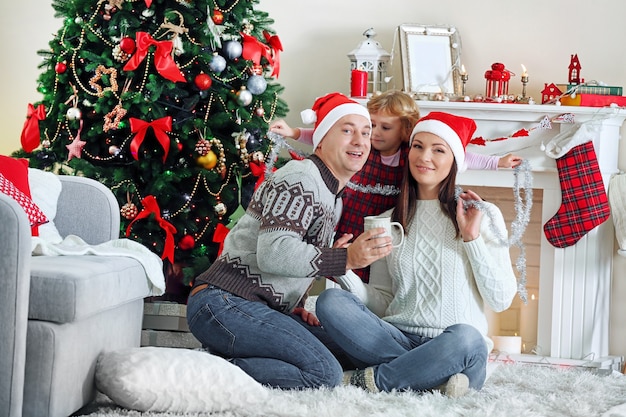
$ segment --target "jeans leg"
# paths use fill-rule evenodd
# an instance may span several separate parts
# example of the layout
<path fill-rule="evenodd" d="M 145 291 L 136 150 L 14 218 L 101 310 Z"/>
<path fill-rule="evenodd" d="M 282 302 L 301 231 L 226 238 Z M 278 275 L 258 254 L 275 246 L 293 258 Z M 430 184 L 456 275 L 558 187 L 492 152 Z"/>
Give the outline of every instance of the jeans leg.
<path fill-rule="evenodd" d="M 322 326 L 314 326 L 310 325 L 303 320 L 299 314 L 291 314 L 290 316 L 298 323 L 303 326 L 314 335 L 317 339 L 321 341 L 324 346 L 326 346 L 333 355 L 339 362 L 344 370 L 348 370 L 355 369 L 355 361 L 330 337 Z"/>
<path fill-rule="evenodd" d="M 249 301 L 218 288 L 210 286 L 191 297 L 188 302 L 187 315 L 190 330 L 199 341 L 213 353 L 228 358 L 232 358 L 232 362 L 262 384 L 282 388 L 303 388 L 340 385 L 342 377 L 342 368 L 337 360 L 318 338 L 291 317 L 274 310 L 259 302 Z"/>
<path fill-rule="evenodd" d="M 380 319 L 365 307 L 359 299 L 349 292 L 338 289 L 328 289 L 319 296 L 316 307 L 316 314 L 329 335 L 352 357 L 360 361 L 359 366 L 375 366 L 375 381 L 378 388 L 383 391 L 410 389 L 417 391 L 428 390 L 447 382 L 448 378 L 457 373 L 463 373 L 469 377 L 471 389 L 481 389 L 486 376 L 487 349 L 484 338 L 474 327 L 464 324 L 457 324 L 449 327 L 440 335 L 432 339 L 402 332 L 394 326 Z"/>
<path fill-rule="evenodd" d="M 390 361 L 408 352 L 412 347 L 411 340 L 404 335 L 401 331 L 392 325 L 382 320 L 373 313 L 355 296 L 349 292 L 334 288 L 323 291 L 318 298 L 316 305 L 316 314 L 329 336 L 349 355 L 360 368 L 371 366 Z"/>
<path fill-rule="evenodd" d="M 468 377 L 470 389 L 481 390 L 486 377 L 487 349 L 483 336 L 472 326 L 465 324 L 456 324 L 449 327 L 440 335 L 431 339 L 426 338 L 424 342 L 390 362 L 381 364 L 376 368 L 375 379 L 378 387 L 382 390 L 388 391 L 394 388 L 422 391 L 431 389 L 447 382 L 450 376 L 459 373 L 463 373 Z M 423 339 L 416 335 L 416 340 Z"/>

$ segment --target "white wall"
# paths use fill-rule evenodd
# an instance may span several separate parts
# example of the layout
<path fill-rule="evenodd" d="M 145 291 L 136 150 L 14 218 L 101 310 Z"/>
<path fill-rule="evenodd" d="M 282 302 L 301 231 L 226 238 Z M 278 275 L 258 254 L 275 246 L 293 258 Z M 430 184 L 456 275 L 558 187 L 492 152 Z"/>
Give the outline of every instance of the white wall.
<path fill-rule="evenodd" d="M 626 37 L 626 3 L 622 0 L 600 0 L 594 3 L 583 0 L 506 0 L 490 4 L 460 0 L 396 0 L 388 2 L 377 0 L 261 0 L 258 8 L 269 13 L 275 21 L 273 28 L 279 36 L 284 48 L 281 59 L 280 83 L 285 86 L 284 98 L 292 109 L 286 120 L 293 125 L 300 125 L 299 112 L 311 106 L 316 96 L 332 91 L 349 92 L 349 61 L 346 55 L 363 39 L 362 32 L 372 26 L 378 34 L 377 38 L 389 52 L 395 51 L 394 72 L 400 65 L 397 42 L 394 50 L 394 30 L 400 23 L 445 24 L 457 26 L 462 39 L 462 61 L 470 76 L 466 91 L 471 94 L 482 93 L 484 89 L 483 73 L 495 62 L 502 62 L 519 75 L 522 63 L 527 67 L 530 78 L 528 93 L 538 101 L 545 82 L 566 83 L 570 54 L 578 54 L 582 67 L 581 76 L 587 80 L 596 80 L 626 88 L 626 49 L 622 44 Z M 47 1 L 0 2 L 0 53 L 4 62 L 0 69 L 0 90 L 2 97 L 0 108 L 0 153 L 5 154 L 19 148 L 19 138 L 28 103 L 41 98 L 36 91 L 37 66 L 40 61 L 37 50 L 46 48 L 62 21 L 53 17 L 53 10 Z M 626 295 L 626 258 L 617 258 L 615 264 L 611 336 L 611 354 L 626 355 L 626 305 L 623 300 Z M 626 171 L 626 144 L 622 141 L 620 155 L 620 168 Z M 511 82 L 510 93 L 520 92 L 519 77 Z M 399 78 L 395 87 L 402 87 Z"/>

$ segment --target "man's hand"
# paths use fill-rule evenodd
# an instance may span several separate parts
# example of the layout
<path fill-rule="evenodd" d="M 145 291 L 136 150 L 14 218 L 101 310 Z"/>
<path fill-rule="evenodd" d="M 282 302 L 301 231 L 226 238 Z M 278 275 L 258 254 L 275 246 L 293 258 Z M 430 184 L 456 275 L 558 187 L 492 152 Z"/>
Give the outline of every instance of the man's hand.
<path fill-rule="evenodd" d="M 384 257 L 391 253 L 392 249 L 392 238 L 389 236 L 381 236 L 386 232 L 384 228 L 374 228 L 364 232 L 355 239 L 347 248 L 347 263 L 346 270 L 363 268 Z"/>
<path fill-rule="evenodd" d="M 321 324 L 315 315 L 315 314 L 308 311 L 305 308 L 301 307 L 297 307 L 293 310 L 293 314 L 300 315 L 300 316 L 304 322 L 312 326 L 316 326 L 317 327 L 321 326 Z"/>

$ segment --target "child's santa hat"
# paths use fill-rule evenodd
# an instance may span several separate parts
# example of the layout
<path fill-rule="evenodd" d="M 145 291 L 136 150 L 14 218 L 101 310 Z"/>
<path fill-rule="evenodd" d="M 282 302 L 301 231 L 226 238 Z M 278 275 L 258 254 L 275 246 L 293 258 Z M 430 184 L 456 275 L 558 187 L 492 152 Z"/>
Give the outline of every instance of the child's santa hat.
<path fill-rule="evenodd" d="M 446 142 L 450 147 L 454 155 L 459 173 L 465 171 L 465 150 L 467 145 L 470 141 L 476 129 L 476 122 L 472 119 L 442 112 L 431 112 L 417 121 L 411 135 L 410 142 L 411 145 L 415 135 L 420 132 L 425 132 L 435 134 Z"/>
<path fill-rule="evenodd" d="M 341 117 L 352 114 L 361 115 L 366 117 L 371 126 L 370 116 L 368 110 L 362 105 L 340 93 L 331 93 L 317 99 L 311 109 L 307 109 L 301 112 L 302 121 L 306 124 L 310 124 L 315 123 L 313 135 L 313 146 L 315 150 L 323 138 L 330 129 Z"/>

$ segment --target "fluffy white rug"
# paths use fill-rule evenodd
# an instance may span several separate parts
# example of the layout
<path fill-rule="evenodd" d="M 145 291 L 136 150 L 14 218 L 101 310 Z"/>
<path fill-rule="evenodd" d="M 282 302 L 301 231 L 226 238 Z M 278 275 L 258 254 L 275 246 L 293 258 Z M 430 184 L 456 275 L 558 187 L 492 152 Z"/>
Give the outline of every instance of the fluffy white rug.
<path fill-rule="evenodd" d="M 499 364 L 494 369 L 482 390 L 458 399 L 451 399 L 436 393 L 419 394 L 415 393 L 388 393 L 370 394 L 353 387 L 341 387 L 331 390 L 315 390 L 293 391 L 268 390 L 269 394 L 265 403 L 250 409 L 204 414 L 187 414 L 184 416 L 207 417 L 337 417 L 400 417 L 404 416 L 445 417 L 460 416 L 467 417 L 508 416 L 529 417 L 626 417 L 626 376 L 617 372 L 605 376 L 578 368 L 559 368 L 533 365 Z M 85 408 L 75 415 L 94 417 L 172 417 L 181 414 L 141 412 L 119 408 L 102 394 L 95 403 Z M 186 384 L 185 380 L 179 380 L 176 384 Z"/>

